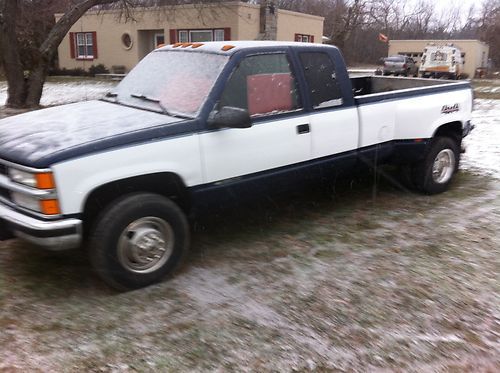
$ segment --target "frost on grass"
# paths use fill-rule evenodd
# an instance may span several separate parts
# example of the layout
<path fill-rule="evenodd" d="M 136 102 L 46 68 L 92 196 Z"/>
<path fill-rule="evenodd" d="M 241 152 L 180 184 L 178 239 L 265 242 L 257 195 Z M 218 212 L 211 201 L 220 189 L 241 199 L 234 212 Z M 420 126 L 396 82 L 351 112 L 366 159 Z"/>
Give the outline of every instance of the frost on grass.
<path fill-rule="evenodd" d="M 464 141 L 467 148 L 466 152 L 463 156 L 462 164 L 464 169 L 475 171 L 500 178 L 500 100 L 477 99 L 474 103 L 473 117 L 472 122 L 476 127 Z"/>
<path fill-rule="evenodd" d="M 43 106 L 51 106 L 83 101 L 99 99 L 116 86 L 116 82 L 112 81 L 105 81 L 90 79 L 82 79 L 60 78 L 57 82 L 53 79 L 45 83 L 40 104 Z M 7 98 L 7 85 L 5 81 L 0 81 L 0 106 L 4 105 Z"/>
<path fill-rule="evenodd" d="M 192 252 L 185 268 L 172 280 L 133 292 L 117 294 L 104 287 L 92 274 L 82 253 L 47 253 L 15 240 L 0 244 L 0 370 L 15 371 L 292 371 L 500 371 L 500 214 L 499 162 L 498 153 L 499 101 L 477 100 L 473 121 L 477 127 L 466 140 L 468 150 L 463 159 L 463 168 L 447 193 L 431 197 L 410 193 L 387 183 L 379 185 L 375 196 L 371 182 L 354 180 L 344 187 L 337 186 L 334 199 L 327 193 L 302 193 L 294 198 L 274 201 L 270 209 L 242 208 L 223 218 L 211 214 L 194 233 Z"/>

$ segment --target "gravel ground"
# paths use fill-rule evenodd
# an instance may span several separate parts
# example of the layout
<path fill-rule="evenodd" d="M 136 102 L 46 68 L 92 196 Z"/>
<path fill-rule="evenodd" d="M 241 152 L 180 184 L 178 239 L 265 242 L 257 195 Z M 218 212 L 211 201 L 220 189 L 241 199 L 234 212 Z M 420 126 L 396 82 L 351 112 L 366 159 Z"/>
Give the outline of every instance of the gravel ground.
<path fill-rule="evenodd" d="M 193 248 L 186 265 L 175 278 L 145 289 L 121 294 L 111 291 L 92 275 L 84 252 L 53 253 L 39 250 L 17 240 L 0 243 L 0 371 L 235 371 L 345 370 L 350 371 L 500 371 L 500 100 L 476 100 L 474 119 L 476 129 L 466 141 L 469 149 L 450 191 L 434 197 L 413 194 L 380 177 L 362 176 L 337 181 L 333 194 L 331 186 L 309 186 L 285 196 L 268 197 L 265 201 L 229 208 L 198 218 L 195 224 Z"/>

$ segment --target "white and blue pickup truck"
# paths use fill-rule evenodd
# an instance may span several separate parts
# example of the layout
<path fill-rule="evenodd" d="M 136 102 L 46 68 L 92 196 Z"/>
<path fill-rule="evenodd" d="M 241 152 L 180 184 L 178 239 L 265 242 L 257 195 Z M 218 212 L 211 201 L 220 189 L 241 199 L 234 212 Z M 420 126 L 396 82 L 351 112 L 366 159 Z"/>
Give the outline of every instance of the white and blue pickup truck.
<path fill-rule="evenodd" d="M 221 191 L 250 190 L 257 185 L 302 177 L 306 174 L 332 172 L 370 162 L 399 164 L 406 166 L 415 188 L 429 194 L 444 192 L 458 168 L 462 139 L 471 129 L 472 92 L 469 82 L 367 76 L 350 79 L 341 53 L 333 46 L 300 43 L 270 42 L 215 42 L 211 43 L 169 45 L 152 52 L 104 99 L 49 108 L 0 120 L 0 229 L 2 239 L 17 237 L 50 249 L 88 248 L 94 269 L 107 283 L 118 289 L 133 289 L 157 282 L 176 268 L 189 247 L 190 228 L 187 217 L 197 203 Z"/>

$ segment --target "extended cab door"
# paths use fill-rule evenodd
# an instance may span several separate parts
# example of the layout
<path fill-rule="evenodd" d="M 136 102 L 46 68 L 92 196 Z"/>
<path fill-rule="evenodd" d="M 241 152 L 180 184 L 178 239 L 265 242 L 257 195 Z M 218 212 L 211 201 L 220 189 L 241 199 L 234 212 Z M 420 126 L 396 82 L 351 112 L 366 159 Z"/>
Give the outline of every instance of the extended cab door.
<path fill-rule="evenodd" d="M 310 159 L 311 149 L 310 131 L 308 114 L 303 110 L 302 100 L 299 94 L 298 84 L 287 53 L 283 51 L 245 56 L 234 69 L 229 77 L 219 101 L 216 106 L 216 110 L 226 106 L 247 109 L 252 119 L 252 127 L 243 129 L 227 128 L 211 130 L 200 135 L 200 139 L 205 173 L 205 182 L 209 183 L 257 173 L 296 164 Z"/>
<path fill-rule="evenodd" d="M 334 160 L 357 149 L 359 133 L 358 113 L 354 105 L 351 85 L 343 60 L 339 53 L 337 61 L 333 60 L 336 56 L 324 49 L 311 50 L 308 48 L 298 52 L 298 56 L 302 66 L 308 94 L 311 113 L 309 119 L 311 128 L 312 148 L 312 158 L 330 157 Z M 345 157 L 347 161 L 354 161 L 354 157 Z"/>

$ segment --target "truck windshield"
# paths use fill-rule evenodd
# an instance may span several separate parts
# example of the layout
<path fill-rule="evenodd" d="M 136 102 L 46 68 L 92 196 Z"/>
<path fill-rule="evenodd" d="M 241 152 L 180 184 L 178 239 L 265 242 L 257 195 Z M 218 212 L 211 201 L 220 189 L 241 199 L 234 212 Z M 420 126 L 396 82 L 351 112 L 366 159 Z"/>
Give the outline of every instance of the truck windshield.
<path fill-rule="evenodd" d="M 228 60 L 228 56 L 195 52 L 171 51 L 158 51 L 150 54 L 141 61 L 123 80 L 114 90 L 107 95 L 107 100 L 127 105 L 165 113 L 170 115 L 191 118 L 196 116 L 204 103 L 215 81 Z"/>

